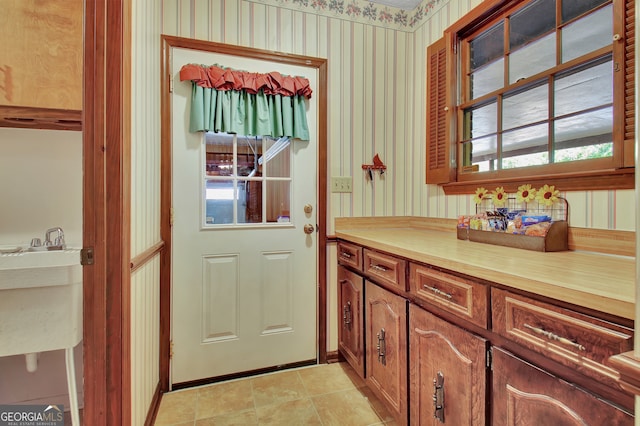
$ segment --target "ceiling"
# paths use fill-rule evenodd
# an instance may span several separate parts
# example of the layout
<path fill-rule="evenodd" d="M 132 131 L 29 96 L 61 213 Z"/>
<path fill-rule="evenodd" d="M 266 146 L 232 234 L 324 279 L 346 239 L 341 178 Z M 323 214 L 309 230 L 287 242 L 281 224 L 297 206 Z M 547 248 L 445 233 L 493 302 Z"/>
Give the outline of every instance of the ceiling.
<path fill-rule="evenodd" d="M 423 0 L 368 0 L 372 3 L 380 4 L 409 11 L 417 7 Z"/>

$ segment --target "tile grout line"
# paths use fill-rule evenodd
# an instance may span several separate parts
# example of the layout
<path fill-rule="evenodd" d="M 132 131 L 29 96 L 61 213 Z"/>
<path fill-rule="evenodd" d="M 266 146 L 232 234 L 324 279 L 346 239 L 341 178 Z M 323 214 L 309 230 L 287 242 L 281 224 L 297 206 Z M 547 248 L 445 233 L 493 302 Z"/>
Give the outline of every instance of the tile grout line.
<path fill-rule="evenodd" d="M 259 425 L 260 421 L 259 420 L 257 407 L 254 389 L 254 378 L 251 378 L 247 380 L 249 380 L 249 384 L 251 389 L 251 394 L 253 405 L 253 410 L 254 412 L 256 425 Z"/>
<path fill-rule="evenodd" d="M 196 426 L 198 418 L 198 416 L 200 397 L 201 389 L 198 389 L 196 393 L 195 404 L 194 410 L 194 414 L 193 425 Z"/>
<path fill-rule="evenodd" d="M 300 374 L 298 370 L 297 372 L 298 378 L 299 378 L 305 390 L 306 395 L 314 410 L 318 419 L 320 422 L 321 426 L 324 425 L 323 419 L 322 419 L 313 399 L 309 392 L 307 385 L 303 378 Z"/>

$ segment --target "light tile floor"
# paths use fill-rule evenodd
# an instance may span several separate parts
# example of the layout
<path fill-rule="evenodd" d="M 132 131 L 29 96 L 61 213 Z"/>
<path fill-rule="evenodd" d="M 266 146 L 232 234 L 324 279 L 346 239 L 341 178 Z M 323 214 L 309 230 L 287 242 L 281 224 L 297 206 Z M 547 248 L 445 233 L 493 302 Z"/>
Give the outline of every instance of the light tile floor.
<path fill-rule="evenodd" d="M 263 425 L 337 425 L 341 426 L 396 425 L 389 413 L 368 389 L 362 379 L 345 363 L 333 363 L 284 371 L 171 392 L 164 394 L 155 422 L 156 426 Z"/>

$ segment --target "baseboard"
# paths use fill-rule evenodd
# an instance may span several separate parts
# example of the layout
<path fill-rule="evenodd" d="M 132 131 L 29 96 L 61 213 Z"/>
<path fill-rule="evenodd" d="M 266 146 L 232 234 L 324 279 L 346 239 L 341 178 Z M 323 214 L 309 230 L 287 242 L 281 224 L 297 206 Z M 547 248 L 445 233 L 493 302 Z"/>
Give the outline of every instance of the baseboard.
<path fill-rule="evenodd" d="M 338 351 L 334 351 L 332 352 L 328 352 L 327 355 L 327 362 L 328 364 L 332 363 L 341 362 L 342 360 Z"/>

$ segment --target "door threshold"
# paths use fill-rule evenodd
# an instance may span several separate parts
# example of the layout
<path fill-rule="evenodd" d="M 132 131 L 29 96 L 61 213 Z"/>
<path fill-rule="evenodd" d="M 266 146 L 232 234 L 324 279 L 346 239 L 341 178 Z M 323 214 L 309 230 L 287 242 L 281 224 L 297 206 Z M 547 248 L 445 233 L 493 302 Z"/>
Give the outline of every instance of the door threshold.
<path fill-rule="evenodd" d="M 318 360 L 316 359 L 302 361 L 281 365 L 242 372 L 206 378 L 183 382 L 172 384 L 172 391 L 195 387 L 226 381 L 243 378 L 292 369 L 314 365 L 318 364 Z"/>

